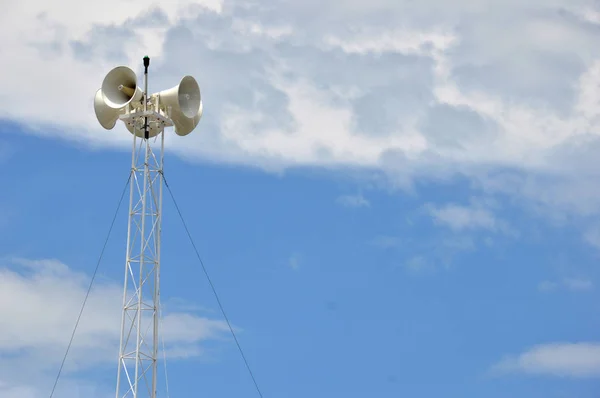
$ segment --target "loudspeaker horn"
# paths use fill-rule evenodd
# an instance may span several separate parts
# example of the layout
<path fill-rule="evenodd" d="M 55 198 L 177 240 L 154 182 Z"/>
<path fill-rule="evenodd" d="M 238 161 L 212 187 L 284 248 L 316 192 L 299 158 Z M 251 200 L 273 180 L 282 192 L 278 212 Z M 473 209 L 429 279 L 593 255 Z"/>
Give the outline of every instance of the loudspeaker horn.
<path fill-rule="evenodd" d="M 174 124 L 174 130 L 176 134 L 180 136 L 184 136 L 188 134 L 196 128 L 202 116 L 203 110 L 203 105 L 200 101 L 200 106 L 198 111 L 194 118 L 188 118 L 181 114 L 176 114 L 174 119 L 172 119 Z"/>
<path fill-rule="evenodd" d="M 101 88 L 104 101 L 107 106 L 114 109 L 120 109 L 132 102 L 140 101 L 143 96 L 143 92 L 137 85 L 137 77 L 134 71 L 125 66 L 120 66 L 111 70 L 106 76 L 103 81 Z"/>
<path fill-rule="evenodd" d="M 200 89 L 197 82 L 193 77 L 188 75 L 182 78 L 179 84 L 170 89 L 158 93 L 160 107 L 165 113 L 169 115 L 174 124 L 176 133 L 181 136 L 189 134 L 197 125 L 202 115 L 202 105 Z"/>
<path fill-rule="evenodd" d="M 97 119 L 103 128 L 110 130 L 114 127 L 122 111 L 118 109 L 114 109 L 108 106 L 107 105 L 104 100 L 102 91 L 100 88 L 96 93 L 94 99 L 94 109 Z"/>

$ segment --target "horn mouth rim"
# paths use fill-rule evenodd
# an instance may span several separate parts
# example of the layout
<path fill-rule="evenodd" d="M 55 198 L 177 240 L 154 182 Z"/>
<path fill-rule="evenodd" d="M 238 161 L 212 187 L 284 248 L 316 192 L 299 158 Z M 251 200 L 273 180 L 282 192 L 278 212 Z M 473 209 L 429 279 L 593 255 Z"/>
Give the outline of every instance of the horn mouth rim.
<path fill-rule="evenodd" d="M 102 83 L 101 88 L 104 101 L 109 108 L 118 109 L 126 106 L 140 95 L 137 85 L 137 76 L 133 70 L 126 66 L 117 66 L 107 73 Z M 128 88 L 126 90 L 118 89 L 120 87 Z"/>
<path fill-rule="evenodd" d="M 200 109 L 201 103 L 201 95 L 199 86 L 195 78 L 189 75 L 185 75 L 181 80 L 178 86 L 178 97 L 180 104 L 182 103 L 181 98 L 183 96 L 187 96 L 186 100 L 189 101 L 189 106 L 180 108 L 181 113 L 186 117 L 191 119 L 195 117 Z"/>
<path fill-rule="evenodd" d="M 99 123 L 104 129 L 109 130 L 113 129 L 117 123 L 118 117 L 110 118 L 101 112 L 103 108 L 106 110 L 111 108 L 107 106 L 103 98 L 102 90 L 100 88 L 96 93 L 94 99 L 94 111 L 97 119 Z"/>

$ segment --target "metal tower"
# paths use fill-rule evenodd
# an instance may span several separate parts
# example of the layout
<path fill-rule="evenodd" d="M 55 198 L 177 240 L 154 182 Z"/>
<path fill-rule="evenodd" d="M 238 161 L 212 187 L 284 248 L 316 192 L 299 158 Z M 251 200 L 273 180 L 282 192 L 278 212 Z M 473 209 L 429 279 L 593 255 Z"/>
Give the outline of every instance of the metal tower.
<path fill-rule="evenodd" d="M 156 115 L 151 115 L 148 121 L 147 76 L 147 58 L 145 58 L 143 109 L 143 115 L 129 112 L 129 108 L 121 120 L 132 122 L 134 127 L 131 171 L 130 178 L 130 199 L 128 217 L 128 230 L 120 345 L 116 393 L 116 397 L 156 397 L 157 376 L 160 279 L 160 252 L 162 197 L 162 182 L 164 143 L 164 127 L 160 129 L 160 150 L 157 157 L 152 148 L 148 132 L 148 123 L 156 122 Z M 144 136 L 139 140 L 135 130 L 140 120 L 144 120 Z"/>
<path fill-rule="evenodd" d="M 162 213 L 164 141 L 165 127 L 174 126 L 178 135 L 187 135 L 196 127 L 202 115 L 202 104 L 198 85 L 191 76 L 185 76 L 176 87 L 148 96 L 148 75 L 149 57 L 144 57 L 144 91 L 137 87 L 137 78 L 132 70 L 123 66 L 115 68 L 107 74 L 101 88 L 96 94 L 94 105 L 97 119 L 104 128 L 112 129 L 118 120 L 122 120 L 133 135 L 133 143 L 130 182 L 130 198 L 128 218 L 128 229 L 118 369 L 116 388 L 116 398 L 155 398 L 157 390 L 157 373 L 159 322 L 161 229 Z"/>
<path fill-rule="evenodd" d="M 119 355 L 119 367 L 117 379 L 116 397 L 155 397 L 157 380 L 158 340 L 160 289 L 160 253 L 162 206 L 162 183 L 164 140 L 164 129 L 160 133 L 160 149 L 158 154 L 154 153 L 149 138 L 138 139 L 134 134 L 130 186 L 130 201 L 128 217 L 128 230 L 120 346 Z"/>

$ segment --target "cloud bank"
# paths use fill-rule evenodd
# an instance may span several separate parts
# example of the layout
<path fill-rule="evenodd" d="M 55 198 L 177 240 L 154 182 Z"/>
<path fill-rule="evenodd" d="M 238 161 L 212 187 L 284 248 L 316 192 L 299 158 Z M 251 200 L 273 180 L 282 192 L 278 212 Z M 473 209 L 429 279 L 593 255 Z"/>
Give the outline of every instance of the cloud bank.
<path fill-rule="evenodd" d="M 50 388 L 49 379 L 54 377 L 62 360 L 89 284 L 89 276 L 73 270 L 58 260 L 37 260 L 13 259 L 4 263 L 0 270 L 0 375 L 0 392 L 2 396 L 13 394 L 26 394 L 39 388 Z M 108 366 L 116 369 L 120 332 L 122 297 L 122 284 L 100 280 L 95 282 L 66 361 L 61 384 L 91 369 Z M 200 316 L 193 312 L 166 312 L 162 319 L 161 335 L 166 347 L 166 354 L 173 359 L 197 356 L 202 352 L 202 342 L 213 339 L 222 339 L 228 330 L 225 322 Z M 79 380 L 73 384 L 79 389 L 85 387 L 86 382 Z"/>
<path fill-rule="evenodd" d="M 494 370 L 500 372 L 515 372 L 536 375 L 543 375 L 563 377 L 581 378 L 600 377 L 600 344 L 588 342 L 583 343 L 557 343 L 535 346 L 519 355 L 505 358 L 494 367 Z"/>
<path fill-rule="evenodd" d="M 123 127 L 107 132 L 97 126 L 91 106 L 94 93 L 110 68 L 121 63 L 139 70 L 143 53 L 153 57 L 151 91 L 170 88 L 186 73 L 196 76 L 201 86 L 206 113 L 198 130 L 184 140 L 169 134 L 169 148 L 188 159 L 245 164 L 272 169 L 305 166 L 361 168 L 385 173 L 398 181 L 419 178 L 445 178 L 459 174 L 475 179 L 486 191 L 512 193 L 579 212 L 596 212 L 598 206 L 589 204 L 598 194 L 584 186 L 597 175 L 595 152 L 598 147 L 600 60 L 596 44 L 599 9 L 593 1 L 534 1 L 526 3 L 489 0 L 441 5 L 437 2 L 355 1 L 260 2 L 219 0 L 180 1 L 173 5 L 132 1 L 125 6 L 110 0 L 71 17 L 82 5 L 72 1 L 60 8 L 41 2 L 33 6 L 12 1 L 2 17 L 1 32 L 6 41 L 0 54 L 5 73 L 0 77 L 1 103 L 0 117 L 25 124 L 36 134 L 56 136 L 96 146 L 126 147 L 130 137 Z M 567 184 L 575 188 L 568 194 L 561 193 Z M 502 175 L 489 175 L 501 169 Z"/>

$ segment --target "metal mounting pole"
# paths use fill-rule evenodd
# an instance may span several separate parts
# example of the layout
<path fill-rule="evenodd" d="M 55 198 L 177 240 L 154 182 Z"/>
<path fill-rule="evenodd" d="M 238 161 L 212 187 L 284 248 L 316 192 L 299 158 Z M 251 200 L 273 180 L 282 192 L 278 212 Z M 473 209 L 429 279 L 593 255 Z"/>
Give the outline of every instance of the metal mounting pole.
<path fill-rule="evenodd" d="M 138 139 L 135 129 L 133 137 L 130 202 L 128 220 L 128 230 L 120 346 L 116 393 L 116 398 L 155 398 L 157 389 L 158 330 L 159 318 L 160 247 L 161 231 L 163 154 L 164 150 L 164 123 L 159 134 L 163 135 L 156 155 L 149 140 L 148 92 L 148 74 L 149 58 L 145 57 L 143 112 L 140 116 L 131 116 L 139 120 L 143 119 L 143 134 L 137 146 Z"/>

